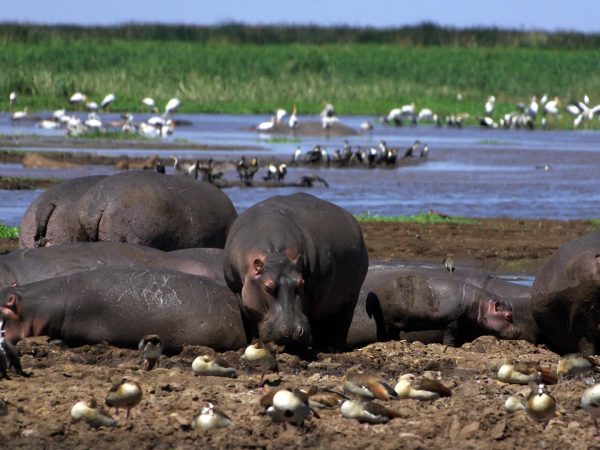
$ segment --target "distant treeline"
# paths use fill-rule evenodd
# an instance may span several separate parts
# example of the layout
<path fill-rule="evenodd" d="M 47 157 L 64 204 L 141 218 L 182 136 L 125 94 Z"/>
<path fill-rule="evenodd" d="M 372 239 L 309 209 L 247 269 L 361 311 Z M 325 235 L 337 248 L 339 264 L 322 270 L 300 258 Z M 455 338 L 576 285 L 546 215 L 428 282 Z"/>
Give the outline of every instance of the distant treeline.
<path fill-rule="evenodd" d="M 217 26 L 164 25 L 133 23 L 109 27 L 88 27 L 68 25 L 56 25 L 50 26 L 8 23 L 0 23 L 0 43 L 16 42 L 33 43 L 50 39 L 68 40 L 77 39 L 109 40 L 118 39 L 137 41 L 187 41 L 213 43 L 248 44 L 345 44 L 354 43 L 393 44 L 419 46 L 488 47 L 518 47 L 576 49 L 582 48 L 593 49 L 600 49 L 600 34 L 588 34 L 572 32 L 557 32 L 527 31 L 493 28 L 469 28 L 461 29 L 439 26 L 432 23 L 423 23 L 418 25 L 395 28 L 360 28 L 344 26 L 329 27 L 311 26 L 251 26 L 235 23 L 229 23 Z"/>

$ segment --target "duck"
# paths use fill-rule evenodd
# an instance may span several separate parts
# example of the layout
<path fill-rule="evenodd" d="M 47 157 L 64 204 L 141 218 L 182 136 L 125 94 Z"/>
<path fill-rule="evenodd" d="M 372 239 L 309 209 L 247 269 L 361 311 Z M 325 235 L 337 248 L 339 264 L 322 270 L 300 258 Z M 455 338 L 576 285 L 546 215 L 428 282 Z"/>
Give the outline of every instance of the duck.
<path fill-rule="evenodd" d="M 581 406 L 585 411 L 589 413 L 593 420 L 596 431 L 595 438 L 600 440 L 600 428 L 598 424 L 598 418 L 600 418 L 600 384 L 595 384 L 595 385 L 586 389 L 583 393 L 581 399 Z"/>
<path fill-rule="evenodd" d="M 279 373 L 278 363 L 275 355 L 275 351 L 258 339 L 254 339 L 252 343 L 248 346 L 246 348 L 242 357 L 242 361 L 246 366 L 260 371 L 261 374 L 260 383 L 262 383 L 264 378 L 265 372 L 269 371 Z"/>
<path fill-rule="evenodd" d="M 216 409 L 211 402 L 205 404 L 198 416 L 194 418 L 191 424 L 191 429 L 199 429 L 206 431 L 211 429 L 224 428 L 231 426 L 233 423 L 231 419 L 224 413 Z"/>
<path fill-rule="evenodd" d="M 311 409 L 308 403 L 308 395 L 296 389 L 277 389 L 275 390 L 269 390 L 260 400 L 260 404 L 265 409 L 268 416 L 275 422 L 285 422 L 297 426 L 303 426 L 305 420 L 312 416 L 319 418 L 319 416 L 315 411 Z"/>
<path fill-rule="evenodd" d="M 399 397 L 396 391 L 383 379 L 375 375 L 359 371 L 357 367 L 348 369 L 342 380 L 343 392 L 356 395 L 362 398 L 371 399 L 376 398 L 382 400 L 397 399 Z"/>
<path fill-rule="evenodd" d="M 108 427 L 116 427 L 117 422 L 111 417 L 101 408 L 99 408 L 95 400 L 93 399 L 89 401 L 80 401 L 73 405 L 70 411 L 70 414 L 73 422 L 77 422 L 81 420 L 85 422 L 93 428 L 98 428 L 103 426 Z"/>
<path fill-rule="evenodd" d="M 546 384 L 556 384 L 558 380 L 556 376 L 551 369 L 542 367 L 538 365 L 523 365 L 503 364 L 499 369 L 497 375 L 499 381 L 510 384 L 517 384 L 526 385 L 533 381 L 538 382 L 542 382 Z"/>
<path fill-rule="evenodd" d="M 154 334 L 150 334 L 143 337 L 140 341 L 138 347 L 143 358 L 143 365 L 142 370 L 147 371 L 152 370 L 155 366 L 160 367 L 160 360 L 164 347 L 162 341 L 158 335 Z"/>
<path fill-rule="evenodd" d="M 224 361 L 211 355 L 206 354 L 196 357 L 192 363 L 192 370 L 195 375 L 214 376 L 236 378 L 238 377 L 238 373 L 236 369 L 231 367 Z"/>
<path fill-rule="evenodd" d="M 434 400 L 443 397 L 448 397 L 452 395 L 451 390 L 438 381 L 425 377 L 421 377 L 419 380 L 414 374 L 405 374 L 400 377 L 399 380 L 394 389 L 400 399 Z"/>
<path fill-rule="evenodd" d="M 357 420 L 362 423 L 380 424 L 385 423 L 395 418 L 400 417 L 399 413 L 382 405 L 371 401 L 359 400 L 347 400 L 342 403 L 340 410 L 343 417 Z"/>
<path fill-rule="evenodd" d="M 547 422 L 556 414 L 556 401 L 545 384 L 538 384 L 535 382 L 530 382 L 529 387 L 530 385 L 531 392 L 527 400 L 526 407 L 528 415 L 537 421 Z"/>
<path fill-rule="evenodd" d="M 127 412 L 126 415 L 126 419 L 128 419 L 130 414 L 130 410 L 140 402 L 142 398 L 142 390 L 140 384 L 136 381 L 125 378 L 122 378 L 122 380 L 111 387 L 105 401 L 107 406 L 116 408 L 116 415 L 118 412 L 119 408 L 126 408 Z"/>

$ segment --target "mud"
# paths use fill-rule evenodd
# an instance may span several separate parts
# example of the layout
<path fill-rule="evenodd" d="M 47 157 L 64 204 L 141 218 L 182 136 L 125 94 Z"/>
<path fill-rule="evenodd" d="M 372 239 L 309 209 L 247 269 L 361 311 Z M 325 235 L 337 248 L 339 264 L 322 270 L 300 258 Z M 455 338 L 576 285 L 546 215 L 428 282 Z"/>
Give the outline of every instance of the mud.
<path fill-rule="evenodd" d="M 0 380 L 0 399 L 8 402 L 8 414 L 3 417 L 0 438 L 1 448 L 159 448 L 318 448 L 499 449 L 532 448 L 565 449 L 600 448 L 600 442 L 593 439 L 594 427 L 589 415 L 579 408 L 580 397 L 587 384 L 600 380 L 600 376 L 577 380 L 564 380 L 550 389 L 558 402 L 558 413 L 546 426 L 531 419 L 522 411 L 509 415 L 502 406 L 509 394 L 528 395 L 528 387 L 501 384 L 495 377 L 497 369 L 504 361 L 534 362 L 555 368 L 559 357 L 545 348 L 522 341 L 502 341 L 486 336 L 458 348 L 403 342 L 377 343 L 346 354 L 318 354 L 312 362 L 284 353 L 279 354 L 280 375 L 270 374 L 267 378 L 272 384 L 307 388 L 311 385 L 340 389 L 343 372 L 357 364 L 395 383 L 400 375 L 409 372 L 440 371 L 444 383 L 454 391 L 452 397 L 430 402 L 407 400 L 382 402 L 400 412 L 401 417 L 383 425 L 365 425 L 341 417 L 339 410 L 319 411 L 321 419 L 311 418 L 302 429 L 271 423 L 258 404 L 262 391 L 256 387 L 260 375 L 240 370 L 240 378 L 195 377 L 191 370 L 192 360 L 208 349 L 188 347 L 179 355 L 163 358 L 159 370 L 140 372 L 141 360 L 137 351 L 100 345 L 68 348 L 42 337 L 25 339 L 18 344 L 25 370 L 31 373 L 31 378 L 13 376 L 11 380 Z M 467 264 L 494 270 L 509 270 L 533 273 L 552 252 L 565 241 L 590 230 L 590 222 L 525 221 L 496 219 L 483 221 L 477 225 L 431 225 L 368 223 L 362 225 L 371 259 L 392 261 L 415 259 L 436 263 L 448 253 L 454 254 L 456 264 Z M 122 413 L 117 427 L 94 429 L 83 423 L 71 423 L 69 409 L 78 401 L 93 397 L 102 404 L 112 383 L 125 376 L 140 381 L 144 398 L 127 421 Z M 208 400 L 227 413 L 234 422 L 233 428 L 202 433 L 188 425 Z M 241 368 L 239 351 L 219 355 L 232 365 Z M 17 246 L 15 240 L 0 240 L 4 250 Z"/>

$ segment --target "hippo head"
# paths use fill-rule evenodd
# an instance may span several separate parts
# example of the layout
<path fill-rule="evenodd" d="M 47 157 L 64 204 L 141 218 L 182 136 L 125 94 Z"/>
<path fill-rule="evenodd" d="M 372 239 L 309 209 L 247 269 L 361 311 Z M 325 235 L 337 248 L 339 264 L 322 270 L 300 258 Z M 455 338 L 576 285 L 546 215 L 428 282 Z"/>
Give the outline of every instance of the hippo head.
<path fill-rule="evenodd" d="M 18 296 L 12 287 L 3 290 L 0 295 L 3 295 L 0 299 L 0 318 L 2 333 L 4 337 L 12 342 L 17 342 L 22 337 L 21 308 Z"/>
<path fill-rule="evenodd" d="M 305 347 L 311 344 L 311 328 L 307 317 L 304 312 L 305 307 L 304 290 L 304 280 L 302 274 L 302 263 L 300 255 L 291 255 L 287 251 L 254 255 L 250 259 L 242 290 L 242 302 L 247 313 L 258 325 L 258 331 L 260 339 L 266 342 L 272 341 L 278 344 Z"/>
<path fill-rule="evenodd" d="M 479 303 L 477 322 L 481 328 L 487 332 L 490 332 L 504 339 L 517 339 L 520 335 L 520 330 L 513 324 L 512 308 L 508 303 L 502 300 L 490 298 Z"/>

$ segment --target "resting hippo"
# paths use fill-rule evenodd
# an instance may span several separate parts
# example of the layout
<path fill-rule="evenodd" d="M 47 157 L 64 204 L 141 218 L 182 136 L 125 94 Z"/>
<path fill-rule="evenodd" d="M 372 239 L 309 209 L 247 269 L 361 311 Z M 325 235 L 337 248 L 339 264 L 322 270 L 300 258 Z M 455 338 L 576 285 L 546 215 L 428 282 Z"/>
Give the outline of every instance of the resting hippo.
<path fill-rule="evenodd" d="M 213 273 L 212 277 L 219 283 L 225 284 L 223 272 L 224 250 L 220 248 L 190 248 L 170 252 L 168 253 L 178 257 L 195 261 L 211 270 Z"/>
<path fill-rule="evenodd" d="M 439 276 L 434 273 L 389 269 L 369 272 L 359 303 L 362 308 L 357 311 L 349 333 L 349 345 L 354 346 L 363 345 L 375 335 L 377 340 L 407 338 L 400 333 L 427 331 L 429 335 L 436 330 L 442 331 L 442 343 L 449 345 L 458 345 L 485 334 L 492 334 L 507 339 L 515 339 L 520 337 L 520 329 L 512 322 L 512 314 L 510 305 L 499 297 L 474 286 L 443 275 Z M 422 340 L 418 334 L 413 340 Z"/>
<path fill-rule="evenodd" d="M 236 350 L 247 344 L 238 301 L 235 295 L 225 287 L 205 278 L 179 272 L 105 268 L 40 281 L 19 287 L 9 287 L 0 291 L 0 314 L 6 321 L 6 338 L 14 342 L 24 337 L 43 335 L 62 340 L 71 345 L 90 344 L 105 341 L 112 345 L 137 348 L 140 338 L 149 334 L 159 334 L 167 352 L 177 352 L 185 345 L 197 345 L 208 346 L 220 351 Z"/>
<path fill-rule="evenodd" d="M 49 188 L 28 207 L 20 223 L 20 231 L 19 244 L 21 248 L 28 248 L 41 247 L 69 242 L 85 240 L 85 231 L 79 223 L 76 204 L 82 194 L 95 184 L 107 176 L 102 175 L 82 177 L 71 179 Z"/>
<path fill-rule="evenodd" d="M 0 256 L 0 288 L 15 284 L 22 285 L 45 279 L 66 275 L 87 270 L 93 270 L 106 267 L 124 266 L 132 268 L 166 269 L 214 278 L 218 276 L 222 279 L 221 273 L 217 275 L 211 268 L 206 265 L 184 257 L 152 248 L 117 242 L 102 242 L 88 243 L 80 242 L 48 247 L 16 250 L 8 254 Z M 222 266 L 218 270 L 222 273 Z"/>
<path fill-rule="evenodd" d="M 551 349 L 559 353 L 580 352 L 588 354 L 595 354 L 600 344 L 600 230 L 567 242 L 548 258 L 536 274 L 532 295 L 532 309 L 534 317 L 540 328 L 543 342 Z"/>
<path fill-rule="evenodd" d="M 512 313 L 512 321 L 514 325 L 520 332 L 519 338 L 535 343 L 538 335 L 538 328 L 532 315 L 529 295 L 530 291 L 529 287 L 508 282 L 487 273 L 470 270 L 456 270 L 452 276 L 444 269 L 440 270 L 424 268 L 416 265 L 412 266 L 380 266 L 370 267 L 362 287 L 348 335 L 347 346 L 351 348 L 361 347 L 373 342 L 390 340 L 386 333 L 382 310 L 377 296 L 372 290 L 379 284 L 392 282 L 397 277 L 408 274 L 416 274 L 426 277 L 440 278 L 463 283 L 471 284 L 477 287 L 487 286 L 493 288 L 484 290 L 496 295 L 510 306 Z M 416 340 L 426 343 L 442 343 L 444 334 L 439 330 L 428 330 L 426 331 L 399 331 L 398 338 L 410 341 Z M 465 279 L 473 283 L 464 282 Z"/>
<path fill-rule="evenodd" d="M 152 171 L 142 170 L 114 175 L 100 181 L 83 194 L 78 203 L 79 220 L 86 232 L 88 241 L 120 241 L 167 250 L 195 247 L 214 247 L 223 248 L 228 231 L 237 214 L 229 198 L 219 189 L 209 183 L 201 182 L 189 177 L 166 176 Z"/>
<path fill-rule="evenodd" d="M 240 215 L 231 228 L 225 248 L 224 273 L 227 284 L 236 293 L 241 294 L 243 309 L 249 334 L 265 340 L 301 348 L 311 346 L 343 349 L 360 288 L 368 269 L 368 257 L 360 227 L 352 215 L 340 207 L 304 193 L 297 193 L 287 196 L 275 196 L 253 206 Z"/>

